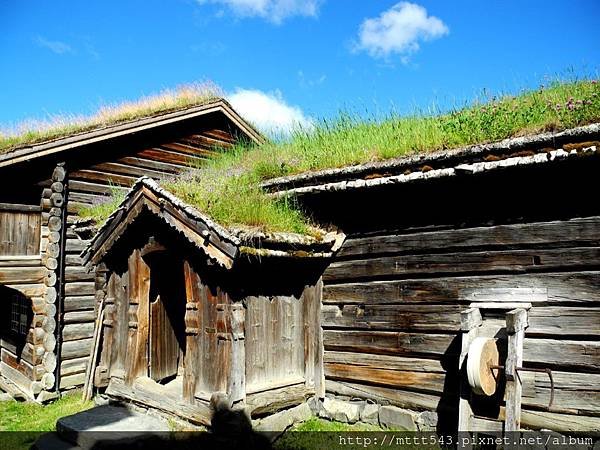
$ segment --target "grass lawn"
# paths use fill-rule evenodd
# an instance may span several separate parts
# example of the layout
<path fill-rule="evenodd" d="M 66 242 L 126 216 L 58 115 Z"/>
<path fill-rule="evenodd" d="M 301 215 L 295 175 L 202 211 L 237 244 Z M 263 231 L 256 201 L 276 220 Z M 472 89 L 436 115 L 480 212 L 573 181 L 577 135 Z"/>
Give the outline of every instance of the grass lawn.
<path fill-rule="evenodd" d="M 470 105 L 452 110 L 406 115 L 392 114 L 385 118 L 368 119 L 342 114 L 338 119 L 319 122 L 309 129 L 299 130 L 287 139 L 251 147 L 238 147 L 226 152 L 220 152 L 218 156 L 184 176 L 161 182 L 163 186 L 186 202 L 198 208 L 224 226 L 248 226 L 269 231 L 281 231 L 303 233 L 311 233 L 310 220 L 288 199 L 277 200 L 268 196 L 259 186 L 262 181 L 282 176 L 328 168 L 333 168 L 476 144 L 496 141 L 512 137 L 552 130 L 556 131 L 600 121 L 600 84 L 595 80 L 578 80 L 567 82 L 559 82 L 514 96 L 490 96 L 475 101 Z M 107 205 L 94 206 L 81 212 L 83 216 L 103 221 L 118 203 L 119 198 L 115 198 Z"/>
<path fill-rule="evenodd" d="M 0 402 L 0 450 L 11 449 L 29 448 L 41 432 L 54 431 L 57 418 L 70 415 L 93 407 L 93 402 L 83 402 L 81 392 L 76 391 L 65 395 L 61 398 L 44 406 L 34 403 L 28 403 L 12 401 Z M 19 433 L 4 433 L 6 432 L 21 432 Z"/>

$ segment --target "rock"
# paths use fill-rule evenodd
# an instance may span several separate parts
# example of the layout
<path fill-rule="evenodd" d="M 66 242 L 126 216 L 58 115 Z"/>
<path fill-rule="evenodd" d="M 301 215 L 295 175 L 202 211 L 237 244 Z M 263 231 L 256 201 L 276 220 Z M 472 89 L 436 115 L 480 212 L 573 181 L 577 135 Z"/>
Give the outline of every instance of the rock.
<path fill-rule="evenodd" d="M 382 427 L 410 431 L 417 431 L 417 426 L 413 414 L 402 409 L 392 406 L 382 406 L 379 410 L 379 421 Z"/>
<path fill-rule="evenodd" d="M 366 423 L 375 425 L 379 425 L 379 405 L 371 403 L 366 403 L 360 413 L 360 421 Z"/>
<path fill-rule="evenodd" d="M 4 392 L 0 392 L 0 402 L 6 401 L 10 401 L 14 399 L 13 398 L 10 394 Z"/>
<path fill-rule="evenodd" d="M 319 412 L 319 416 L 340 422 L 349 423 L 354 423 L 358 421 L 360 417 L 360 412 L 362 405 L 361 403 L 347 402 L 335 399 L 325 398 L 322 404 L 322 408 Z"/>
<path fill-rule="evenodd" d="M 435 431 L 437 425 L 438 419 L 437 413 L 433 411 L 426 411 L 419 414 L 416 419 L 416 422 L 420 431 Z"/>
<path fill-rule="evenodd" d="M 271 432 L 269 435 L 271 439 L 275 439 L 293 424 L 306 421 L 313 416 L 310 406 L 306 403 L 303 403 L 297 406 L 274 414 L 259 420 L 254 421 L 253 426 L 254 430 L 260 432 Z"/>

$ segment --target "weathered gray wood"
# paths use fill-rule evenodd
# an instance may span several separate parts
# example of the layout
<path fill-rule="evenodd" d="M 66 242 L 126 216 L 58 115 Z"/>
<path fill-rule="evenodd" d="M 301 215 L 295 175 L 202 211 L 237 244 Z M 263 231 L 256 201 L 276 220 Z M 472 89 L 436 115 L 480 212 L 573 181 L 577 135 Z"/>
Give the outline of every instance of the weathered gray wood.
<path fill-rule="evenodd" d="M 304 402 L 314 393 L 314 389 L 306 387 L 304 383 L 298 383 L 298 384 L 247 395 L 246 405 L 252 417 L 261 416 L 274 413 L 280 410 L 295 406 Z"/>
<path fill-rule="evenodd" d="M 240 303 L 230 305 L 230 327 L 232 336 L 231 351 L 231 362 L 227 392 L 230 400 L 233 404 L 240 402 L 244 403 L 246 399 L 246 368 L 245 364 L 246 360 L 245 347 L 245 311 L 244 306 Z"/>
<path fill-rule="evenodd" d="M 436 410 L 440 404 L 440 400 L 439 396 L 435 395 L 409 391 L 386 387 L 376 386 L 365 384 L 335 381 L 326 379 L 326 391 L 332 393 L 345 396 L 355 397 L 374 400 L 383 404 L 390 404 L 401 407 L 419 411 L 426 410 Z"/>
<path fill-rule="evenodd" d="M 516 309 L 506 313 L 506 328 L 508 335 L 508 347 L 505 365 L 505 375 L 506 379 L 505 392 L 505 400 L 506 404 L 505 417 L 505 432 L 512 432 L 519 431 L 521 427 L 521 409 L 522 381 L 516 368 L 523 366 L 523 345 L 525 329 L 528 325 L 527 318 L 527 311 L 524 309 Z"/>
<path fill-rule="evenodd" d="M 71 323 L 63 326 L 62 332 L 63 336 L 63 340 L 66 342 L 71 341 L 77 341 L 83 339 L 92 337 L 93 333 L 94 325 L 93 323 Z"/>
<path fill-rule="evenodd" d="M 65 313 L 84 310 L 93 310 L 95 306 L 96 302 L 95 296 L 91 295 L 85 296 L 70 296 L 64 298 L 63 309 Z"/>
<path fill-rule="evenodd" d="M 85 380 L 85 373 L 79 373 L 70 375 L 62 376 L 60 380 L 60 389 L 70 389 L 82 386 Z"/>
<path fill-rule="evenodd" d="M 83 373 L 86 371 L 86 367 L 90 358 L 87 356 L 78 358 L 72 359 L 62 361 L 60 366 L 61 376 L 73 375 L 74 374 Z"/>
<path fill-rule="evenodd" d="M 108 395 L 133 401 L 138 404 L 145 405 L 167 413 L 176 415 L 197 424 L 206 425 L 210 425 L 211 412 L 208 404 L 197 401 L 192 405 L 174 399 L 167 395 L 164 389 L 152 380 L 146 377 L 142 377 L 136 379 L 132 386 L 128 386 L 125 382 L 117 378 L 112 378 L 106 391 Z"/>
<path fill-rule="evenodd" d="M 78 311 L 65 312 L 63 316 L 63 321 L 65 324 L 78 323 L 88 323 L 95 320 L 97 316 L 96 312 L 93 310 L 80 310 Z"/>
<path fill-rule="evenodd" d="M 448 305 L 443 307 L 424 305 L 358 305 L 344 305 L 341 309 L 333 305 L 325 305 L 322 309 L 323 327 L 389 330 L 418 331 L 458 331 L 460 327 L 460 314 L 461 306 Z"/>
<path fill-rule="evenodd" d="M 587 217 L 562 221 L 516 224 L 425 232 L 415 232 L 407 234 L 390 234 L 352 239 L 347 239 L 337 255 L 343 258 L 364 255 L 372 256 L 383 253 L 401 253 L 420 252 L 432 249 L 440 249 L 445 252 L 452 249 L 497 248 L 509 246 L 526 246 L 556 244 L 575 247 L 583 245 L 600 246 L 600 217 Z"/>
<path fill-rule="evenodd" d="M 92 342 L 92 338 L 88 338 L 79 340 L 63 342 L 61 352 L 61 359 L 64 360 L 78 358 L 85 356 L 89 356 Z"/>
<path fill-rule="evenodd" d="M 387 276 L 406 277 L 417 274 L 440 274 L 453 273 L 457 274 L 468 273 L 505 272 L 519 273 L 556 270 L 571 267 L 588 267 L 592 269 L 600 265 L 600 247 L 580 247 L 580 248 L 512 250 L 464 253 L 394 256 L 352 261 L 341 261 L 331 264 L 324 274 L 324 280 L 330 282 L 357 279 L 361 279 Z"/>
<path fill-rule="evenodd" d="M 65 284 L 65 296 L 76 296 L 95 295 L 95 285 L 93 281 L 88 282 L 73 282 Z"/>
<path fill-rule="evenodd" d="M 328 285 L 324 285 L 323 304 L 338 303 L 357 304 L 433 303 L 494 301 L 525 301 L 537 304 L 564 304 L 571 303 L 575 304 L 600 303 L 600 272 L 589 272 L 532 274 L 518 275 L 497 275 L 408 280 L 382 281 Z"/>
<path fill-rule="evenodd" d="M 452 335 L 428 333 L 412 333 L 381 331 L 328 330 L 324 330 L 324 344 L 325 350 L 346 351 L 353 351 L 369 353 L 398 355 L 403 354 L 421 354 L 442 355 L 449 351 L 450 344 L 458 337 Z M 458 354 L 458 348 L 454 352 Z"/>

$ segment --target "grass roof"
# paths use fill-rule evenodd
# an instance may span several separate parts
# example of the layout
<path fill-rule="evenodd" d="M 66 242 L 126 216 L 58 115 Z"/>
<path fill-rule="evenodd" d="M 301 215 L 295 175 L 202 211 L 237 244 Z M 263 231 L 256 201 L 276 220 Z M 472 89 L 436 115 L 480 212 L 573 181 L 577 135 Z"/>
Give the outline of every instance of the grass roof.
<path fill-rule="evenodd" d="M 145 97 L 138 100 L 103 106 L 95 113 L 89 116 L 57 115 L 44 120 L 28 120 L 14 126 L 11 130 L 0 132 L 0 154 L 25 146 L 53 140 L 142 118 L 149 117 L 194 106 L 199 106 L 219 99 L 223 96 L 219 88 L 214 84 L 206 82 L 204 83 L 186 84 L 173 89 L 164 90 L 157 94 Z"/>
<path fill-rule="evenodd" d="M 249 226 L 271 231 L 282 231 L 304 233 L 310 232 L 310 221 L 290 199 L 273 199 L 260 188 L 260 183 L 271 178 L 328 168 L 333 168 L 501 140 L 507 138 L 546 131 L 556 131 L 600 121 L 600 85 L 594 80 L 580 80 L 571 82 L 560 82 L 515 96 L 492 97 L 449 112 L 403 116 L 393 114 L 381 120 L 367 120 L 344 115 L 333 121 L 322 121 L 309 130 L 299 130 L 284 142 L 271 142 L 251 147 L 237 147 L 230 151 L 221 153 L 203 166 L 191 170 L 186 176 L 163 180 L 161 184 L 184 201 L 198 208 L 225 226 Z M 107 203 L 85 209 L 80 214 L 101 221 L 119 204 L 118 194 Z"/>

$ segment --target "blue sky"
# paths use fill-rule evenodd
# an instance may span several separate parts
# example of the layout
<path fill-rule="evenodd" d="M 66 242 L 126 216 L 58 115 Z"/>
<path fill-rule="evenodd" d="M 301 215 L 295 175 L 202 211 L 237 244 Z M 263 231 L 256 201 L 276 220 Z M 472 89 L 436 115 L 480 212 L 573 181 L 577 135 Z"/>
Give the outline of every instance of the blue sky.
<path fill-rule="evenodd" d="M 417 0 L 413 2 L 334 0 L 90 0 L 84 1 L 0 0 L 0 123 L 4 128 L 28 118 L 43 118 L 55 114 L 89 114 L 103 104 L 132 99 L 184 83 L 209 79 L 220 85 L 242 112 L 258 123 L 285 123 L 335 116 L 340 109 L 349 109 L 370 115 L 388 112 L 391 108 L 404 112 L 438 103 L 446 106 L 471 99 L 484 88 L 492 92 L 511 91 L 536 86 L 548 75 L 553 76 L 574 69 L 575 73 L 596 75 L 600 66 L 600 41 L 597 36 L 600 4 L 597 0 L 541 1 L 435 1 Z"/>

